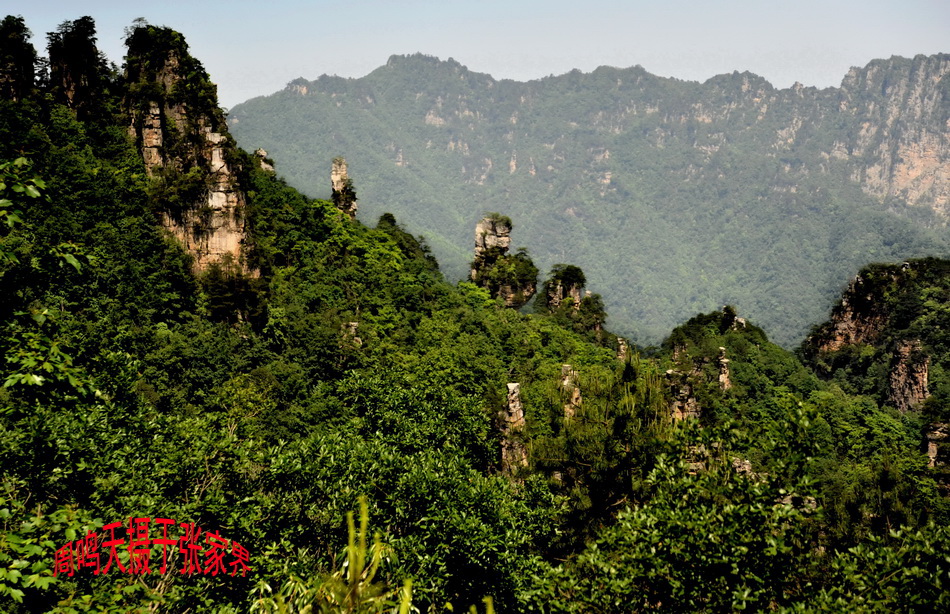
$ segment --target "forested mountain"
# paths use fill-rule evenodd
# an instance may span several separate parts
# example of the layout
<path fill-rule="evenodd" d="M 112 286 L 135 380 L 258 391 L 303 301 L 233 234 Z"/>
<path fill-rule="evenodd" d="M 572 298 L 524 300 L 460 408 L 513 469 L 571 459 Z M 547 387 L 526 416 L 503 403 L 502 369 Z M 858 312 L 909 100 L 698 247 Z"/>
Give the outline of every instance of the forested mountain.
<path fill-rule="evenodd" d="M 796 355 L 769 341 L 765 331 L 731 306 L 690 317 L 648 352 L 611 333 L 597 284 L 575 263 L 539 268 L 511 239 L 524 240 L 512 210 L 480 211 L 468 282 L 449 283 L 427 245 L 387 212 L 370 226 L 351 215 L 363 196 L 341 158 L 320 166 L 333 191 L 316 200 L 291 187 L 277 174 L 282 162 L 238 149 L 217 104 L 214 85 L 179 33 L 138 21 L 128 29 L 126 63 L 119 72 L 98 52 L 93 18 L 70 20 L 48 35 L 47 59 L 38 56 L 22 18 L 0 21 L 0 496 L 0 612 L 504 612 L 943 611 L 950 608 L 950 500 L 947 496 L 947 393 L 950 263 L 934 258 L 867 267 Z M 533 298 L 531 314 L 517 309 Z"/>
<path fill-rule="evenodd" d="M 346 156 L 360 194 L 366 221 L 390 210 L 413 232 L 425 235 L 450 279 L 463 278 L 474 223 L 485 210 L 504 211 L 517 221 L 520 239 L 545 271 L 556 263 L 572 262 L 581 266 L 611 312 L 611 327 L 644 343 L 657 343 L 668 329 L 693 313 L 734 304 L 768 328 L 781 343 L 791 348 L 821 318 L 854 271 L 869 262 L 948 253 L 946 225 L 950 202 L 950 134 L 950 56 L 882 59 L 848 73 L 840 87 L 821 90 L 797 86 L 780 91 L 750 72 L 719 75 L 702 84 L 657 77 L 640 68 L 600 68 L 587 75 L 578 71 L 521 83 L 472 72 L 455 61 L 418 55 L 391 57 L 386 65 L 357 80 L 323 76 L 314 81 L 294 80 L 285 90 L 235 106 L 228 116 L 236 140 L 246 148 L 262 147 L 280 161 L 279 170 L 293 186 L 316 195 L 327 195 L 326 167 L 333 156 Z"/>

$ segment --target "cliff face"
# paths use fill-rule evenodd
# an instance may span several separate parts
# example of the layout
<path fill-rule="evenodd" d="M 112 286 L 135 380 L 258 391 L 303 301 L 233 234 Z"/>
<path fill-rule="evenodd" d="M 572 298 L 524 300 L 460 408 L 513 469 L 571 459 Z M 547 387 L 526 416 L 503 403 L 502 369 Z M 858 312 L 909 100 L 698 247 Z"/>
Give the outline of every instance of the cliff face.
<path fill-rule="evenodd" d="M 186 45 L 180 34 L 165 28 L 142 26 L 135 29 L 126 40 L 129 48 L 125 75 L 130 88 L 126 103 L 130 119 L 129 132 L 139 145 L 148 175 L 152 178 L 164 227 L 180 241 L 193 256 L 197 272 L 205 271 L 213 262 L 238 266 L 247 272 L 243 249 L 245 238 L 244 213 L 246 198 L 241 188 L 234 154 L 236 147 L 228 132 L 223 114 L 218 107 L 215 88 L 199 63 L 188 54 Z"/>
<path fill-rule="evenodd" d="M 928 383 L 929 379 L 930 357 L 923 349 L 920 340 L 900 341 L 896 346 L 888 373 L 889 387 L 888 400 L 903 413 L 916 408 L 929 397 Z"/>
<path fill-rule="evenodd" d="M 854 165 L 853 178 L 860 183 L 867 193 L 880 198 L 897 198 L 909 205 L 930 208 L 946 221 L 950 221 L 950 55 L 938 55 L 875 61 L 863 69 L 852 69 L 845 78 L 840 89 L 840 112 L 854 117 L 854 129 L 847 143 L 839 143 L 833 152 L 837 157 L 850 160 Z"/>
<path fill-rule="evenodd" d="M 840 302 L 833 310 L 830 319 L 807 343 L 811 344 L 820 352 L 834 352 L 848 346 L 863 344 L 870 344 L 876 341 L 887 322 L 886 306 L 880 277 L 868 279 L 859 274 L 851 281 Z M 891 281 L 897 281 L 897 272 L 882 274 Z"/>
<path fill-rule="evenodd" d="M 926 403 L 932 395 L 942 400 L 950 391 L 944 374 L 950 362 L 950 339 L 944 331 L 950 294 L 950 261 L 929 258 L 909 261 L 899 265 L 872 265 L 865 268 L 850 284 L 827 322 L 818 327 L 802 346 L 802 354 L 823 376 L 831 378 L 839 371 L 847 373 L 848 379 L 857 381 L 855 390 L 876 392 L 879 402 L 888 404 L 903 412 L 922 410 L 944 421 L 944 403 Z"/>

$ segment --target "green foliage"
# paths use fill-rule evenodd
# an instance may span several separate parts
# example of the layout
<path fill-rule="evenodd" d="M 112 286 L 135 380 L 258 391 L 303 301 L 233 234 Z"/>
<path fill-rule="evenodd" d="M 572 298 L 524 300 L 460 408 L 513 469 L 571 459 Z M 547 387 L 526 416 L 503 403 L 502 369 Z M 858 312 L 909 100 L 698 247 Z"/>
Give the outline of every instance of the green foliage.
<path fill-rule="evenodd" d="M 345 151 L 352 175 L 359 178 L 362 220 L 373 220 L 390 210 L 412 232 L 426 235 L 449 280 L 467 277 L 475 210 L 504 210 L 515 222 L 537 265 L 545 270 L 567 258 L 584 269 L 594 291 L 601 292 L 615 331 L 644 344 L 654 344 L 691 315 L 732 303 L 769 330 L 772 339 L 792 348 L 825 313 L 851 274 L 870 260 L 889 261 L 947 251 L 947 238 L 931 213 L 896 198 L 885 201 L 865 193 L 855 180 L 874 162 L 865 155 L 839 156 L 839 151 L 890 151 L 883 137 L 898 139 L 896 132 L 878 131 L 873 145 L 859 146 L 855 140 L 863 125 L 884 125 L 879 109 L 909 107 L 888 84 L 914 80 L 913 74 L 934 74 L 927 96 L 944 101 L 936 69 L 944 56 L 887 62 L 857 72 L 860 77 L 846 88 L 779 90 L 750 73 L 722 75 L 703 84 L 657 77 L 638 67 L 576 72 L 520 83 L 473 72 L 454 61 L 414 55 L 396 57 L 361 79 L 344 79 L 325 75 L 313 81 L 297 80 L 281 91 L 244 102 L 230 110 L 235 138 L 245 148 L 263 147 L 276 158 L 290 185 L 326 199 L 330 196 L 325 177 L 313 173 L 313 163 Z M 899 130 L 944 129 L 945 101 L 925 117 L 902 117 Z"/>
<path fill-rule="evenodd" d="M 381 565 L 390 555 L 390 551 L 376 533 L 372 547 L 367 548 L 367 536 L 369 516 L 365 497 L 360 499 L 360 529 L 356 529 L 352 512 L 347 514 L 348 542 L 342 567 L 322 579 L 306 581 L 293 576 L 286 581 L 276 596 L 257 599 L 250 611 L 271 613 L 308 612 L 365 614 L 387 612 L 408 614 L 411 606 L 411 582 L 407 581 L 402 590 L 393 590 L 383 583 L 374 581 Z M 261 594 L 273 592 L 265 582 L 257 588 Z"/>
<path fill-rule="evenodd" d="M 787 571 L 801 568 L 809 553 L 809 510 L 800 497 L 785 501 L 787 492 L 774 479 L 736 475 L 728 462 L 695 473 L 687 463 L 672 463 L 661 457 L 645 482 L 657 494 L 646 503 L 623 511 L 577 558 L 537 579 L 536 590 L 547 599 L 551 611 L 579 612 L 652 611 L 656 609 L 697 612 L 745 610 L 763 611 L 787 600 L 799 590 L 799 579 Z"/>
<path fill-rule="evenodd" d="M 96 33 L 94 20 L 89 15 L 71 22 L 67 21 L 62 23 L 56 32 L 47 34 L 48 44 L 50 90 L 55 102 L 76 110 L 79 117 L 84 119 L 108 113 L 106 89 L 113 77 L 109 69 L 105 58 L 96 47 Z"/>
<path fill-rule="evenodd" d="M 513 254 L 507 254 L 505 249 L 496 246 L 487 249 L 472 264 L 472 268 L 475 272 L 473 283 L 489 290 L 492 297 L 511 296 L 510 301 L 515 308 L 525 304 L 535 292 L 538 270 L 524 247 Z"/>
<path fill-rule="evenodd" d="M 816 595 L 786 609 L 792 612 L 848 611 L 861 613 L 886 611 L 917 612 L 940 611 L 950 606 L 947 585 L 950 562 L 947 558 L 948 536 L 947 528 L 930 525 L 920 530 L 904 529 L 891 530 L 887 536 L 873 536 L 863 543 L 845 551 L 838 551 L 832 557 L 825 581 Z"/>

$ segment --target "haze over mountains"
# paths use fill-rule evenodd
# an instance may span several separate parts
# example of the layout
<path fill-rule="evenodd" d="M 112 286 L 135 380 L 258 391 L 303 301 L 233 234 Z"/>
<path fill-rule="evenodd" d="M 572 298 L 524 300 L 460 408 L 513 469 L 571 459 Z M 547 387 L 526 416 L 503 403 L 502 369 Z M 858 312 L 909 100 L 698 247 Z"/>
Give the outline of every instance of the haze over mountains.
<path fill-rule="evenodd" d="M 427 237 L 449 280 L 466 276 L 475 222 L 487 211 L 498 211 L 514 219 L 513 246 L 527 246 L 543 274 L 555 263 L 577 263 L 587 274 L 589 288 L 603 295 L 611 317 L 608 326 L 643 343 L 655 343 L 672 327 L 695 313 L 730 304 L 765 327 L 784 345 L 796 344 L 824 316 L 848 279 L 865 263 L 947 253 L 946 221 L 950 212 L 950 55 L 879 60 L 848 72 L 839 88 L 776 88 L 753 74 L 735 72 L 700 83 L 657 77 L 640 68 L 600 68 L 587 75 L 578 71 L 520 84 L 469 71 L 456 61 L 416 55 L 391 57 L 386 65 L 357 80 L 323 76 L 315 81 L 295 80 L 281 91 L 234 106 L 229 117 L 232 133 L 244 149 L 265 148 L 289 183 L 316 197 L 328 197 L 330 161 L 345 155 L 360 199 L 359 217 L 369 223 L 388 210 L 410 231 Z"/>

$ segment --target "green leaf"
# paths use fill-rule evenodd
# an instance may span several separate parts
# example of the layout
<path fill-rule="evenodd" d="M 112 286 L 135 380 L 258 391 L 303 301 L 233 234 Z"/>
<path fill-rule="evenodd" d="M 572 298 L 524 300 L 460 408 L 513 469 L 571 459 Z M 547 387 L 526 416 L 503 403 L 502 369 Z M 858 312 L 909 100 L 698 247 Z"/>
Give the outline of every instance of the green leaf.
<path fill-rule="evenodd" d="M 81 265 L 79 261 L 73 255 L 65 252 L 62 256 L 63 260 L 64 260 L 75 268 L 77 272 L 81 271 Z"/>

